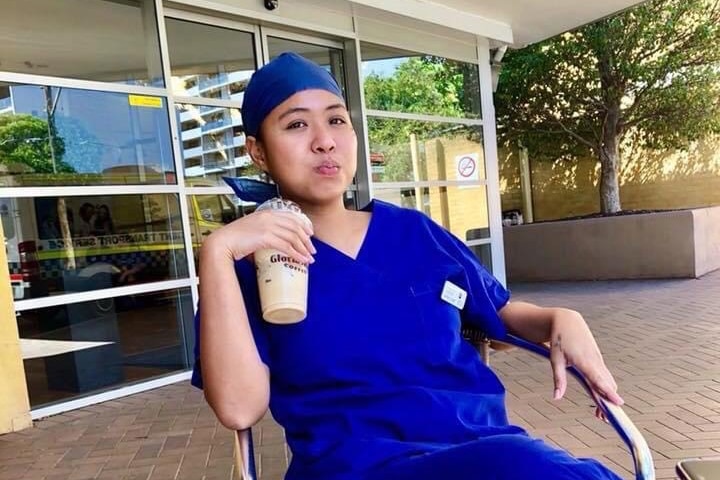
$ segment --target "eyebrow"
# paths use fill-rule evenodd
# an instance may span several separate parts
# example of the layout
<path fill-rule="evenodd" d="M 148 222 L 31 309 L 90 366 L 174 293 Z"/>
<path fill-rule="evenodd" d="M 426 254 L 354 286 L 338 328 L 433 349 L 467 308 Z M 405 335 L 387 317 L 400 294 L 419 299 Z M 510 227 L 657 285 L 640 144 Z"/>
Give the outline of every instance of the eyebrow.
<path fill-rule="evenodd" d="M 309 112 L 311 109 L 304 107 L 295 107 L 289 109 L 279 116 L 279 121 L 286 117 L 294 113 L 303 112 Z M 341 103 L 336 103 L 326 107 L 325 111 L 328 111 L 338 109 L 346 109 L 345 105 Z"/>

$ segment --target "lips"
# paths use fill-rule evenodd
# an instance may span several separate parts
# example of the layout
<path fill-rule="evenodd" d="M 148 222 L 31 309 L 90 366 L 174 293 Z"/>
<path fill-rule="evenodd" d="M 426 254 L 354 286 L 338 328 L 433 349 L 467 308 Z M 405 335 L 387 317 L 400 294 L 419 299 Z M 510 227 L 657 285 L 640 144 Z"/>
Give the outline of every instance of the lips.
<path fill-rule="evenodd" d="M 330 161 L 326 161 L 315 167 L 315 171 L 321 175 L 326 176 L 331 176 L 336 174 L 339 172 L 340 166 L 336 162 Z"/>

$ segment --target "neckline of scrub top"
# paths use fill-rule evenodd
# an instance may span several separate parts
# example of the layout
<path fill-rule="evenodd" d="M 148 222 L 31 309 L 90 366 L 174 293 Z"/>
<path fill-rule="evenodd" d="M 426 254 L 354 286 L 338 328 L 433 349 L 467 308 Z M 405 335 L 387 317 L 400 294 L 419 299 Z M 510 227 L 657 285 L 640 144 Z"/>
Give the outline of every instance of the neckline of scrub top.
<path fill-rule="evenodd" d="M 323 247 L 337 255 L 353 263 L 363 263 L 371 236 L 377 222 L 377 203 L 375 200 L 371 200 L 371 202 L 360 210 L 362 211 L 371 213 L 369 222 L 363 239 L 356 255 L 354 258 L 330 244 L 323 241 L 313 236 L 311 239 L 313 243 L 317 246 Z"/>

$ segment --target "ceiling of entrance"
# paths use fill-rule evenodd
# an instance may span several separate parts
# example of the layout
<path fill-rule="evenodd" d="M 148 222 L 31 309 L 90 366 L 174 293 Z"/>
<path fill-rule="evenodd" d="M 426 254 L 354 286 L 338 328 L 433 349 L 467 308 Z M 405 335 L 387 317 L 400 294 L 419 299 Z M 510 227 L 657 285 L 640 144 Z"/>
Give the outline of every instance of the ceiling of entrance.
<path fill-rule="evenodd" d="M 64 0 L 60 2 L 49 2 L 45 0 L 2 0 L 0 10 L 0 70 L 49 75 L 66 76 L 108 81 L 124 81 L 129 72 L 138 72 L 135 78 L 147 78 L 148 70 L 160 70 L 156 58 L 146 58 L 146 52 L 158 51 L 156 34 L 146 35 L 144 31 L 154 26 L 143 13 L 138 0 Z M 354 3 L 406 16 L 427 16 L 421 20 L 470 32 L 480 24 L 498 27 L 496 31 L 512 32 L 513 43 L 517 46 L 538 41 L 640 3 L 636 0 L 606 0 L 602 2 L 585 2 L 573 0 L 437 0 L 433 2 L 422 0 L 352 0 Z M 178 35 L 178 41 L 187 45 L 176 45 L 175 52 L 191 52 L 198 39 L 191 35 Z M 222 56 L 237 54 L 223 44 L 209 50 L 215 52 L 207 63 L 220 62 Z M 201 42 L 205 48 L 214 41 L 211 34 L 204 34 Z M 466 20 L 462 26 L 447 22 L 452 18 Z M 178 58 L 176 63 L 183 65 L 182 58 Z"/>
<path fill-rule="evenodd" d="M 467 32 L 493 37 L 481 31 L 481 25 L 486 26 L 489 31 L 501 32 L 509 28 L 512 32 L 512 44 L 517 47 L 537 42 L 605 17 L 644 2 L 640 0 L 605 0 L 601 2 L 593 2 L 573 0 L 397 0 L 390 2 L 383 0 L 351 0 L 355 3 L 408 16 L 417 16 L 418 12 L 422 12 L 424 21 L 459 28 Z M 448 19 L 458 18 L 457 12 L 461 12 L 462 25 L 450 25 Z"/>

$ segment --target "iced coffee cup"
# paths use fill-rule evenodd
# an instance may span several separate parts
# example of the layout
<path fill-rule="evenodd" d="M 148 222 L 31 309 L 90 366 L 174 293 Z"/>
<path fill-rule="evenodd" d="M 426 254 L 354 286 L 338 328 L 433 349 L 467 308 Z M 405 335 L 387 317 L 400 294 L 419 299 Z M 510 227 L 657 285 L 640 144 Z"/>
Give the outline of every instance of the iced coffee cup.
<path fill-rule="evenodd" d="M 307 307 L 308 277 L 308 266 L 275 249 L 262 249 L 255 252 L 254 256 L 260 300 L 263 318 L 270 323 L 281 324 L 290 324 L 300 322 L 306 317 Z M 280 211 L 288 211 L 298 215 L 309 224 L 309 220 L 295 203 L 281 198 L 274 198 L 260 205 L 257 210 L 270 209 Z"/>

